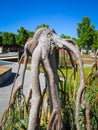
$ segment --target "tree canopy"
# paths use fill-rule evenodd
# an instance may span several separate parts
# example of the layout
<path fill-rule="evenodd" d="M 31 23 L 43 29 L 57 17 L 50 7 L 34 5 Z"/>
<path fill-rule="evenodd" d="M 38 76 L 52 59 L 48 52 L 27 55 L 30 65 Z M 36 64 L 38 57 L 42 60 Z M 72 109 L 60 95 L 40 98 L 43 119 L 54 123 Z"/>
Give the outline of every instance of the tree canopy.
<path fill-rule="evenodd" d="M 91 22 L 89 17 L 83 17 L 81 24 L 79 21 L 77 30 L 78 38 L 78 44 L 81 49 L 82 47 L 88 49 L 90 49 L 94 41 L 93 39 L 94 37 L 94 31 L 95 27 L 92 23 L 91 25 Z"/>
<path fill-rule="evenodd" d="M 70 38 L 70 36 L 63 34 L 62 33 L 60 37 L 63 38 Z"/>
<path fill-rule="evenodd" d="M 98 31 L 94 31 L 93 40 L 94 40 L 91 46 L 93 49 L 97 50 L 98 48 Z"/>
<path fill-rule="evenodd" d="M 16 36 L 16 44 L 19 45 L 24 45 L 29 37 L 32 35 L 33 37 L 34 32 L 31 32 L 27 30 L 23 27 L 19 27 L 21 28 L 17 30 L 18 34 Z"/>
<path fill-rule="evenodd" d="M 3 45 L 14 45 L 15 40 L 14 42 L 14 40 L 15 38 L 13 33 L 5 32 L 4 31 L 2 41 Z"/>
<path fill-rule="evenodd" d="M 35 30 L 35 31 L 39 28 L 44 27 L 49 28 L 49 25 L 47 24 L 42 24 L 38 26 L 37 26 Z"/>
<path fill-rule="evenodd" d="M 0 47 L 2 44 L 2 32 L 0 32 Z"/>

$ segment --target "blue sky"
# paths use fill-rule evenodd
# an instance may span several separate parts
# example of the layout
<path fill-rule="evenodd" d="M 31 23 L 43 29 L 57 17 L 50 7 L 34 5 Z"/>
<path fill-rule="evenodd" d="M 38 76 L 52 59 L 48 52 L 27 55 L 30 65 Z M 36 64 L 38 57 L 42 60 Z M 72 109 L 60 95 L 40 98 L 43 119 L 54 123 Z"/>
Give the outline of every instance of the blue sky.
<path fill-rule="evenodd" d="M 52 28 L 54 28 L 58 35 L 64 34 L 72 37 L 76 37 L 77 35 L 77 33 L 76 28 L 78 27 L 76 23 L 81 22 L 83 17 L 86 16 L 90 18 L 91 20 L 91 24 L 93 24 L 95 25 L 95 29 L 98 30 L 98 0 L 0 0 L 0 30 L 1 32 L 5 31 L 17 33 L 17 30 L 22 26 L 26 29 L 32 31 L 34 31 L 37 26 L 44 23 L 49 25 Z"/>

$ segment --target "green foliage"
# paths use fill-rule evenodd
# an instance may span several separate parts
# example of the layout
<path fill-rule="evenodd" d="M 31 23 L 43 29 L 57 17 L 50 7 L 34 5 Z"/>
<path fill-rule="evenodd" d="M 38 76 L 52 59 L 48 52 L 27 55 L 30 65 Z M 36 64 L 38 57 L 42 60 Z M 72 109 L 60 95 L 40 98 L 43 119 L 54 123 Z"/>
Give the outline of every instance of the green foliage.
<path fill-rule="evenodd" d="M 2 46 L 2 32 L 0 32 L 0 46 Z"/>
<path fill-rule="evenodd" d="M 65 39 L 70 38 L 70 36 L 63 34 L 62 33 L 60 37 L 63 38 L 67 38 Z"/>
<path fill-rule="evenodd" d="M 98 49 L 98 31 L 94 31 L 93 40 L 94 38 L 93 44 L 90 46 L 96 50 Z"/>
<path fill-rule="evenodd" d="M 25 27 L 20 27 L 20 30 L 19 28 L 17 32 L 19 33 L 17 34 L 15 34 L 11 32 L 2 32 L 4 33 L 0 32 L 0 45 L 7 46 L 5 45 L 12 46 L 17 46 L 18 45 L 19 46 L 24 45 L 29 37 L 33 37 L 34 33 L 33 31 L 29 31 L 25 29 L 23 28 Z"/>
<path fill-rule="evenodd" d="M 78 43 L 78 39 L 74 37 L 72 37 L 72 41 L 73 40 L 77 43 Z"/>
<path fill-rule="evenodd" d="M 33 31 L 29 31 L 27 30 L 28 37 L 33 37 L 34 33 Z"/>
<path fill-rule="evenodd" d="M 14 102 L 14 104 L 12 104 L 8 111 L 6 116 L 6 120 L 4 124 L 4 128 L 3 126 L 2 130 L 21 130 L 19 129 L 23 130 L 27 130 L 28 120 L 29 116 L 27 112 L 26 114 L 25 98 L 21 89 L 19 89 L 16 94 Z"/>
<path fill-rule="evenodd" d="M 70 69 L 68 70 L 63 70 L 63 75 L 65 76 L 64 80 L 65 79 L 61 84 L 62 86 L 60 90 L 61 90 L 60 93 L 61 93 L 60 96 L 61 101 L 62 115 L 63 126 L 64 130 L 67 129 L 72 130 L 76 130 L 75 119 L 75 99 L 77 98 L 74 98 L 74 90 L 76 94 L 77 93 L 77 89 L 75 89 L 75 79 L 76 81 L 76 86 L 78 89 L 80 80 L 79 77 L 79 73 L 78 71 L 78 75 L 74 77 L 70 79 L 71 73 L 72 75 L 72 70 Z M 88 104 L 89 102 L 90 108 L 90 112 L 91 130 L 97 130 L 98 128 L 98 123 L 97 125 L 98 119 L 98 102 L 96 102 L 96 94 L 98 94 L 98 86 L 95 85 L 95 75 L 93 75 L 95 74 L 91 75 L 91 80 L 90 85 L 86 85 L 85 90 L 85 98 L 87 102 Z M 85 118 L 85 109 L 83 107 L 79 106 L 79 122 L 81 130 L 85 130 L 86 128 L 85 123 L 86 125 Z M 85 67 L 84 69 L 85 77 L 87 76 L 91 68 L 92 67 Z M 66 87 L 66 90 L 63 89 Z M 65 99 L 64 97 L 65 94 Z M 96 71 L 95 72 L 96 74 Z"/>
<path fill-rule="evenodd" d="M 86 49 L 90 49 L 91 45 L 93 44 L 93 40 L 94 30 L 95 26 L 94 25 L 90 23 L 90 18 L 88 17 L 83 17 L 82 22 L 80 23 L 78 23 L 77 33 L 79 38 L 78 41 L 78 45 L 81 47 L 86 47 Z"/>
<path fill-rule="evenodd" d="M 4 32 L 2 41 L 3 43 L 3 45 L 8 45 L 8 32 Z"/>
<path fill-rule="evenodd" d="M 42 24 L 38 26 L 37 26 L 35 30 L 35 31 L 40 28 L 43 27 L 49 28 L 49 25 L 47 24 Z"/>
<path fill-rule="evenodd" d="M 14 47 L 15 41 L 15 34 L 10 32 L 4 32 L 2 38 L 2 44 L 5 45 L 11 45 L 12 46 L 13 45 Z"/>
<path fill-rule="evenodd" d="M 85 94 L 85 98 L 88 103 L 89 103 L 91 112 L 90 113 L 90 118 L 91 130 L 97 130 L 98 128 L 98 123 L 97 125 L 98 121 L 98 101 L 97 100 L 98 96 L 97 98 L 98 91 L 98 87 L 95 82 L 95 74 L 93 73 L 91 77 L 91 81 L 89 85 L 86 85 Z"/>
<path fill-rule="evenodd" d="M 15 43 L 15 34 L 13 33 L 9 33 L 8 38 L 8 45 L 13 45 L 14 47 Z"/>
<path fill-rule="evenodd" d="M 23 28 L 25 27 L 19 27 L 21 28 L 17 30 L 18 34 L 16 36 L 16 44 L 19 45 L 24 45 L 26 42 L 29 36 L 27 30 Z"/>

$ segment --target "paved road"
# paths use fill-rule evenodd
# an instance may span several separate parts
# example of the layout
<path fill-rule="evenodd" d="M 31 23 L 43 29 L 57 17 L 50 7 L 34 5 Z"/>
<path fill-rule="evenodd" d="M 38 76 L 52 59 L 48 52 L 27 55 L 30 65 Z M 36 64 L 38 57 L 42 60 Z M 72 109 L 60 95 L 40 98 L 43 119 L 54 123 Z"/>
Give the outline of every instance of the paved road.
<path fill-rule="evenodd" d="M 8 105 L 8 104 L 10 97 L 12 86 L 13 81 L 15 76 L 16 71 L 17 73 L 18 64 L 16 63 L 8 62 L 0 61 L 0 65 L 4 65 L 12 67 L 12 75 L 0 88 L 0 120 L 5 109 Z M 24 84 L 24 89 L 23 89 L 25 96 L 27 93 L 27 91 L 30 84 L 30 81 L 31 77 L 30 79 L 31 74 L 29 70 L 26 70 L 26 72 Z M 44 75 L 42 74 L 40 74 L 40 80 L 41 88 L 44 88 L 45 85 L 44 82 L 45 84 L 44 79 Z M 21 68 L 20 75 L 18 77 L 15 87 L 17 87 L 19 85 L 21 76 L 20 77 L 22 70 L 22 66 Z"/>

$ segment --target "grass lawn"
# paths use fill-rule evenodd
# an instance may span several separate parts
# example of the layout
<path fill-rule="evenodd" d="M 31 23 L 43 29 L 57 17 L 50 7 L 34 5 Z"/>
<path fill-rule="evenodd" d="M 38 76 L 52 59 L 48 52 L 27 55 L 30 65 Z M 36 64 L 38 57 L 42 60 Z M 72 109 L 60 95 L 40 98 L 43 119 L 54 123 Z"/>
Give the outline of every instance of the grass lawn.
<path fill-rule="evenodd" d="M 90 71 L 91 70 L 91 66 L 84 66 L 84 76 L 86 77 Z M 65 70 L 67 69 L 63 68 L 61 70 L 65 76 L 67 70 L 68 76 L 69 77 L 71 75 L 72 71 L 72 69 Z M 40 73 L 44 73 L 44 71 L 42 67 L 40 67 Z M 58 70 L 58 73 L 60 77 L 63 77 L 61 72 Z M 30 70 L 31 68 L 31 66 L 27 66 L 27 69 Z"/>

